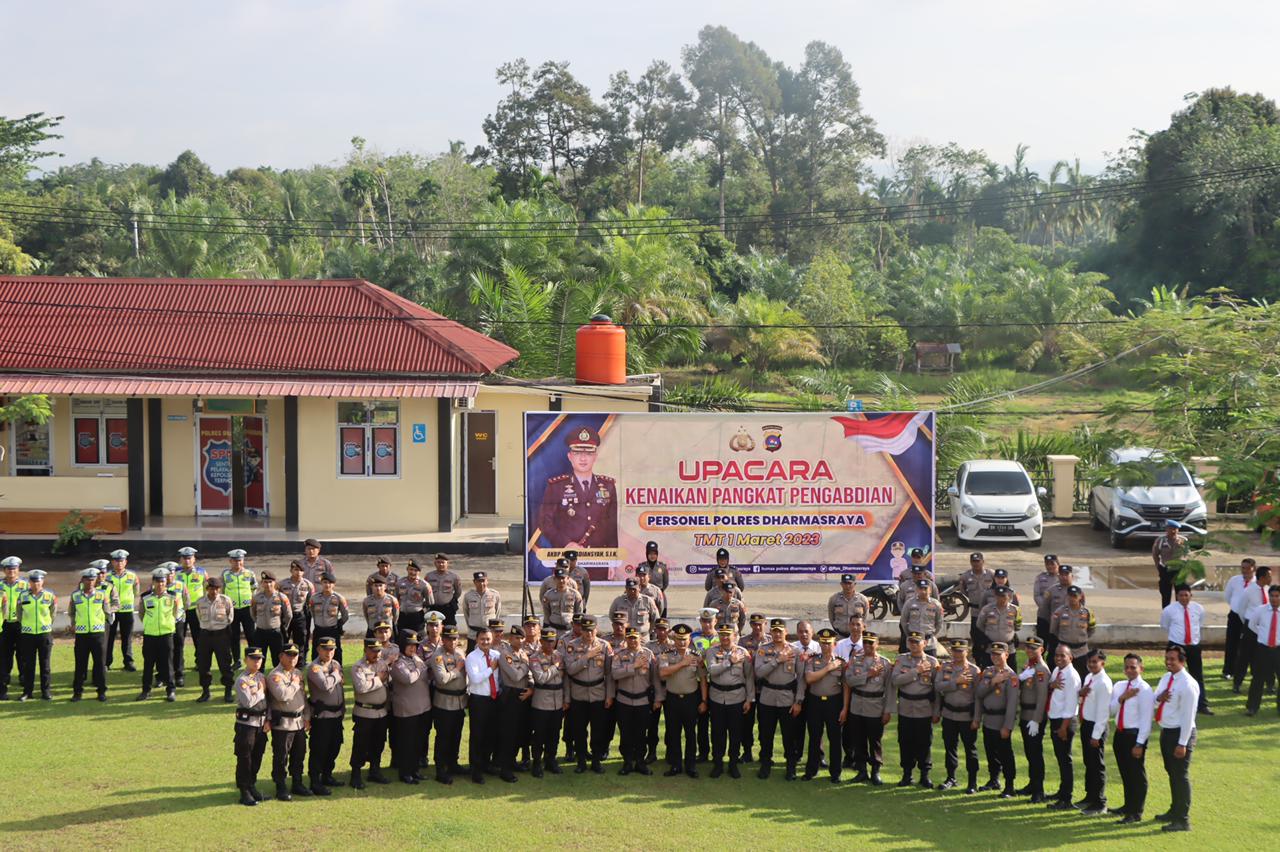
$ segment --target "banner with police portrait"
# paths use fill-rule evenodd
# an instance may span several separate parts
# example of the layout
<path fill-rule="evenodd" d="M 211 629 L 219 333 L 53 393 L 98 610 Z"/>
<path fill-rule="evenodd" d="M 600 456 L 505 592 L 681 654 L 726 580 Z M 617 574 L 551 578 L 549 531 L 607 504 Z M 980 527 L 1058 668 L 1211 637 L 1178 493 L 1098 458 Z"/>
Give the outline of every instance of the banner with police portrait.
<path fill-rule="evenodd" d="M 813 413 L 596 413 L 532 412 L 525 415 L 525 512 L 527 580 L 541 581 L 565 552 L 574 549 L 594 580 L 621 581 L 634 574 L 649 541 L 655 542 L 674 582 L 703 582 L 722 546 L 740 571 L 760 577 L 856 573 L 867 579 L 888 579 L 907 566 L 907 553 L 916 546 L 932 552 L 935 461 L 933 412 Z"/>

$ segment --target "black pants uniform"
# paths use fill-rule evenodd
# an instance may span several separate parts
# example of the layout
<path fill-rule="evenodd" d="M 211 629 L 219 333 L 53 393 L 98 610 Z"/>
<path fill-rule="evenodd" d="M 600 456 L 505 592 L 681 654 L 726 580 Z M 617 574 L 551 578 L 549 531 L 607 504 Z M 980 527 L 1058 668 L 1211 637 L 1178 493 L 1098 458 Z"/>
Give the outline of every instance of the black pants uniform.
<path fill-rule="evenodd" d="M 438 603 L 435 608 L 444 618 L 444 624 L 448 626 L 456 626 L 456 617 L 458 605 L 458 600 L 456 599 L 446 603 Z"/>
<path fill-rule="evenodd" d="M 143 658 L 142 689 L 146 691 L 152 689 L 154 672 L 154 682 L 167 689 L 174 688 L 171 666 L 174 634 L 143 636 Z"/>
<path fill-rule="evenodd" d="M 426 713 L 407 716 L 395 716 L 392 723 L 396 731 L 394 759 L 397 770 L 402 778 L 415 774 L 423 751 L 427 724 Z"/>
<path fill-rule="evenodd" d="M 1198 701 L 1198 713 L 1208 709 L 1207 694 L 1204 683 L 1202 645 L 1185 645 L 1186 655 L 1186 669 L 1201 689 Z"/>
<path fill-rule="evenodd" d="M 645 757 L 647 729 L 652 712 L 647 693 L 638 693 L 639 697 L 645 699 L 645 703 L 634 705 L 615 701 L 614 705 L 620 737 L 619 750 L 624 763 L 633 765 L 643 763 Z"/>
<path fill-rule="evenodd" d="M 354 773 L 367 764 L 373 770 L 379 769 L 386 744 L 389 717 L 369 718 L 353 715 L 353 741 L 349 764 Z"/>
<path fill-rule="evenodd" d="M 288 631 L 288 639 L 298 647 L 300 660 L 308 660 L 308 641 L 311 634 L 311 616 L 308 611 L 293 612 Z"/>
<path fill-rule="evenodd" d="M 172 650 L 171 670 L 174 681 L 177 685 L 185 685 L 185 638 L 189 632 L 191 634 L 193 650 L 197 645 L 199 629 L 198 622 L 191 621 L 198 618 L 197 611 L 193 609 L 186 611 L 184 619 L 176 622 Z"/>
<path fill-rule="evenodd" d="M 1256 642 L 1252 652 L 1253 662 L 1252 666 L 1253 676 L 1251 680 L 1245 709 L 1255 713 L 1260 709 L 1265 685 L 1273 682 L 1280 667 L 1280 646 L 1273 648 L 1266 647 L 1265 638 L 1263 642 Z M 1277 692 L 1276 707 L 1280 712 L 1280 692 Z M 1243 668 L 1245 664 L 1242 660 L 1239 665 Z"/>
<path fill-rule="evenodd" d="M 444 710 L 436 706 L 432 712 L 436 738 L 433 756 L 435 762 L 437 777 L 452 774 L 460 770 L 458 764 L 461 738 L 465 715 L 464 710 Z"/>
<path fill-rule="evenodd" d="M 699 715 L 696 726 L 697 758 L 700 762 L 708 759 L 711 751 L 710 738 L 710 712 Z"/>
<path fill-rule="evenodd" d="M 665 722 L 665 738 L 666 760 L 672 767 L 688 771 L 694 769 L 696 764 L 696 732 L 699 715 L 698 708 L 701 698 L 697 690 L 683 695 L 668 692 L 664 700 L 663 711 Z"/>
<path fill-rule="evenodd" d="M 1005 738 L 1001 736 L 1001 729 L 988 727 L 984 725 L 982 729 L 984 750 L 991 781 L 1002 775 L 1004 780 L 1004 787 L 1005 791 L 1011 791 L 1016 777 L 1016 768 L 1012 744 L 1012 736 Z"/>
<path fill-rule="evenodd" d="M 232 654 L 235 667 L 239 668 L 241 659 L 242 647 L 241 641 L 242 637 L 246 645 L 252 642 L 255 632 L 255 627 L 249 606 L 234 608 L 234 616 L 230 627 L 232 639 Z"/>
<path fill-rule="evenodd" d="M 212 683 L 212 673 L 211 668 L 213 660 L 216 656 L 220 674 L 220 683 L 228 689 L 235 683 L 232 665 L 232 644 L 230 627 L 214 631 L 201 630 L 196 640 L 195 662 L 201 688 L 208 689 Z"/>
<path fill-rule="evenodd" d="M 750 754 L 755 745 L 755 732 L 757 720 L 757 705 L 753 703 L 750 710 L 745 714 L 742 723 L 742 747 L 744 755 Z M 757 684 L 757 696 L 759 693 L 759 684 Z"/>
<path fill-rule="evenodd" d="M 96 633 L 76 633 L 74 643 L 74 655 L 75 665 L 72 686 L 73 695 L 78 695 L 82 693 L 86 678 L 89 674 L 89 665 L 92 664 L 92 682 L 99 695 L 104 694 L 106 690 L 106 671 L 105 664 L 106 642 L 106 632 Z"/>
<path fill-rule="evenodd" d="M 34 688 L 36 667 L 38 663 L 40 674 L 40 688 L 42 696 L 48 694 L 51 687 L 51 663 L 52 635 L 47 634 L 22 634 L 19 649 L 18 661 L 21 687 L 24 695 L 31 696 Z"/>
<path fill-rule="evenodd" d="M 1232 676 L 1234 672 L 1234 667 L 1237 663 L 1237 653 L 1244 627 L 1243 621 L 1234 611 L 1230 611 L 1227 618 L 1225 645 L 1222 672 L 1224 677 Z"/>
<path fill-rule="evenodd" d="M 1044 649 L 1043 658 L 1048 661 L 1053 659 L 1053 649 L 1050 648 L 1051 635 L 1049 630 L 1050 624 L 1048 619 L 1037 618 L 1036 623 L 1036 634 L 1044 643 Z M 1056 649 L 1056 639 L 1053 639 L 1054 646 Z"/>
<path fill-rule="evenodd" d="M 335 639 L 335 658 L 340 663 L 343 661 L 341 640 L 343 631 L 341 626 L 335 625 L 336 626 L 326 627 L 317 626 L 313 628 L 312 643 L 313 649 L 319 642 L 323 638 L 329 637 Z"/>
<path fill-rule="evenodd" d="M 842 767 L 842 744 L 840 727 L 838 719 L 842 708 L 841 696 L 825 696 L 809 695 L 804 702 L 804 712 L 808 738 L 808 752 L 805 773 L 806 777 L 817 775 L 820 765 L 822 745 L 824 734 L 827 742 L 827 752 L 830 756 L 828 763 L 830 775 L 833 779 L 840 779 Z"/>
<path fill-rule="evenodd" d="M 1137 743 L 1137 729 L 1115 730 L 1113 741 L 1113 752 L 1122 780 L 1124 792 L 1124 806 L 1122 810 L 1124 814 L 1142 817 L 1148 790 L 1148 782 L 1145 767 L 1145 756 L 1137 759 L 1132 753 Z"/>
<path fill-rule="evenodd" d="M 905 774 L 918 767 L 923 773 L 931 770 L 932 723 L 930 717 L 918 718 L 898 716 L 897 734 L 900 753 L 900 764 Z"/>
<path fill-rule="evenodd" d="M 401 632 L 406 631 L 412 631 L 421 634 L 425 624 L 425 610 L 421 610 L 414 612 L 408 612 L 401 610 L 398 620 L 398 628 Z"/>
<path fill-rule="evenodd" d="M 132 641 L 135 619 L 135 612 L 117 612 L 108 628 L 108 633 L 106 657 L 106 665 L 109 669 L 114 661 L 114 646 L 118 635 L 123 665 L 126 670 L 134 667 L 133 645 Z"/>
<path fill-rule="evenodd" d="M 660 710 L 651 712 L 645 736 L 646 750 L 646 762 L 651 762 L 656 759 L 660 724 L 662 714 Z M 650 697 L 651 703 L 654 697 L 651 691 Z"/>
<path fill-rule="evenodd" d="M 879 769 L 883 764 L 883 752 L 882 745 L 884 724 L 880 716 L 869 717 L 851 713 L 846 722 L 846 730 L 852 732 L 853 752 L 855 768 L 861 771 L 865 768 L 873 771 Z"/>
<path fill-rule="evenodd" d="M 1052 741 L 1060 777 L 1059 788 L 1054 798 L 1069 803 L 1074 793 L 1074 767 L 1072 746 L 1077 726 L 1075 719 L 1070 721 L 1065 739 L 1059 737 L 1058 732 L 1064 720 L 1060 719 L 1050 719 L 1049 723 L 1049 735 Z"/>
<path fill-rule="evenodd" d="M 470 693 L 468 697 L 468 715 L 470 720 L 469 739 L 469 768 L 473 778 L 478 777 L 490 768 L 490 758 L 495 751 L 498 732 L 497 699 Z"/>
<path fill-rule="evenodd" d="M 312 779 L 322 779 L 332 775 L 343 741 L 343 718 L 312 718 L 309 741 L 308 774 Z"/>
<path fill-rule="evenodd" d="M 730 764 L 735 764 L 741 759 L 743 714 L 743 702 L 728 704 L 721 704 L 711 700 L 709 704 L 711 755 L 713 763 L 720 764 L 725 759 L 726 745 Z"/>
<path fill-rule="evenodd" d="M 570 700 L 569 722 L 575 755 L 579 764 L 592 760 L 603 760 L 608 748 L 609 742 L 608 712 L 603 701 Z M 590 730 L 590 738 L 588 741 L 588 726 Z"/>
<path fill-rule="evenodd" d="M 1189 776 L 1189 768 L 1197 739 L 1197 732 L 1193 730 L 1187 742 L 1185 756 L 1181 758 L 1174 757 L 1181 733 L 1181 728 L 1161 728 L 1160 733 L 1160 745 L 1165 770 L 1169 778 L 1171 797 L 1170 815 L 1173 822 L 1189 820 L 1192 791 Z"/>
<path fill-rule="evenodd" d="M 1161 611 L 1170 605 L 1173 595 L 1173 590 L 1174 580 L 1176 572 L 1171 570 L 1165 564 L 1157 564 L 1159 592 L 1161 597 Z"/>
<path fill-rule="evenodd" d="M 963 744 L 967 777 L 972 785 L 977 776 L 979 768 L 977 748 L 977 732 L 972 729 L 970 721 L 959 721 L 943 717 L 941 723 L 945 757 L 944 762 L 947 779 L 955 779 L 959 764 L 959 746 Z"/>
<path fill-rule="evenodd" d="M 289 777 L 299 782 L 303 775 L 306 753 L 306 733 L 302 730 L 281 730 L 273 725 L 271 733 L 271 740 L 273 756 L 272 767 L 272 780 L 278 785 L 284 784 Z"/>
<path fill-rule="evenodd" d="M 18 658 L 21 635 L 21 626 L 18 621 L 4 622 L 0 630 L 0 695 L 7 695 L 15 662 Z"/>
<path fill-rule="evenodd" d="M 280 654 L 284 646 L 284 635 L 281 629 L 267 628 L 257 628 L 253 634 L 253 643 L 265 652 L 269 652 L 272 667 L 278 666 Z"/>
<path fill-rule="evenodd" d="M 761 704 L 758 707 L 759 731 L 759 759 L 762 766 L 773 766 L 775 733 L 780 729 L 782 744 L 782 755 L 783 761 L 789 769 L 794 769 L 800 760 L 800 739 L 797 728 L 802 722 L 791 714 L 791 707 L 777 707 Z"/>
<path fill-rule="evenodd" d="M 1046 732 L 1047 721 L 1041 723 L 1038 732 L 1034 737 L 1030 735 L 1026 722 L 1022 720 L 1019 724 L 1022 738 L 1024 756 L 1027 763 L 1029 791 L 1032 795 L 1044 795 L 1045 764 L 1043 749 L 1043 742 Z M 1035 709 L 1034 705 L 1028 707 L 1024 705 L 1023 713 Z"/>
<path fill-rule="evenodd" d="M 562 709 L 542 710 L 530 708 L 531 733 L 531 758 L 535 766 L 546 765 L 555 761 L 563 714 Z"/>
<path fill-rule="evenodd" d="M 499 767 L 503 773 L 513 773 L 520 749 L 528 747 L 530 724 L 530 700 L 520 700 L 520 690 L 513 688 L 504 690 L 499 699 L 498 720 L 499 727 L 498 740 Z"/>
<path fill-rule="evenodd" d="M 265 751 L 267 736 L 260 727 L 237 723 L 234 730 L 233 745 L 236 762 L 235 778 L 237 789 L 248 789 L 255 785 Z M 238 711 L 238 716 L 246 712 Z"/>

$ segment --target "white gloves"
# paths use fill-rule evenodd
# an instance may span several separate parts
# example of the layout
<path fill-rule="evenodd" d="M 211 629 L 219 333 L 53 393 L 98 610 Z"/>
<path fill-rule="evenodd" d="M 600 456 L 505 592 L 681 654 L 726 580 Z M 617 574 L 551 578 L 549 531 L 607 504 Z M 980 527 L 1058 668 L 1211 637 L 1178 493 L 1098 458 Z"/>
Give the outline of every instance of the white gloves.
<path fill-rule="evenodd" d="M 1034 738 L 1039 735 L 1039 722 L 1032 721 L 1027 723 L 1027 730 L 1030 736 Z"/>

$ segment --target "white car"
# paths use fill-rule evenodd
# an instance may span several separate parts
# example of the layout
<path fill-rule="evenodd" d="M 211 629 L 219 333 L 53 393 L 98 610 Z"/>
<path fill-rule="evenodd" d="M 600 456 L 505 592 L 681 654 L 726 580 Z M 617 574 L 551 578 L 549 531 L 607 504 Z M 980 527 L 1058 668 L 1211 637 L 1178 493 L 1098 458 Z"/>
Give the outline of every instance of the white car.
<path fill-rule="evenodd" d="M 1153 539 L 1164 534 L 1167 520 L 1177 521 L 1181 534 L 1194 538 L 1203 538 L 1207 533 L 1207 507 L 1198 489 L 1204 485 L 1203 479 L 1192 476 L 1182 464 L 1158 450 L 1133 447 L 1110 451 L 1109 464 L 1135 467 L 1132 474 L 1124 472 L 1092 488 L 1089 500 L 1089 514 L 1094 529 L 1108 529 L 1112 546 L 1121 547 L 1131 539 Z"/>
<path fill-rule="evenodd" d="M 1041 544 L 1043 532 L 1043 518 L 1039 499 L 1047 495 L 1046 489 L 1035 487 L 1025 468 L 1019 462 L 998 460 L 973 460 L 964 463 L 957 470 L 954 482 L 948 487 L 951 521 L 959 542 L 963 544 L 980 540 L 1008 540 L 1022 542 L 1034 547 Z"/>

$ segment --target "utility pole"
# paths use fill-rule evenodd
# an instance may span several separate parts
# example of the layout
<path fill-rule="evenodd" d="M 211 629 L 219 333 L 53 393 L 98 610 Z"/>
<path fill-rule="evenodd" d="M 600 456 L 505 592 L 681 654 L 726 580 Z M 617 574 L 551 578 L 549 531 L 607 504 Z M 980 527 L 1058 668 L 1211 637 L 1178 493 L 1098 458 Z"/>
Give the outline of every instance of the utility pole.
<path fill-rule="evenodd" d="M 135 255 L 135 259 L 140 258 L 140 248 L 139 225 L 136 215 L 132 219 L 132 225 L 133 239 Z"/>

